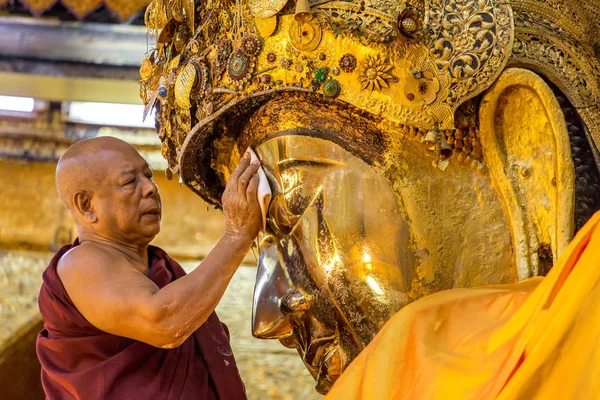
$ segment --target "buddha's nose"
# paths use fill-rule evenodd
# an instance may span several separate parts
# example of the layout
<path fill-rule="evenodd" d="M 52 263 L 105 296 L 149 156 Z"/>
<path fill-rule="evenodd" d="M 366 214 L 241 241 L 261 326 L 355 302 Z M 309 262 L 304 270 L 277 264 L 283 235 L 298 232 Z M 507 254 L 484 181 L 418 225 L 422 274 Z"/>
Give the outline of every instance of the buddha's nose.
<path fill-rule="evenodd" d="M 301 292 L 295 289 L 284 269 L 284 265 L 278 254 L 276 244 L 266 248 L 260 248 L 259 259 L 254 293 L 252 323 L 252 332 L 254 337 L 264 339 L 283 339 L 292 335 L 293 331 L 290 319 L 292 314 L 290 308 L 301 308 L 306 307 L 306 300 Z"/>

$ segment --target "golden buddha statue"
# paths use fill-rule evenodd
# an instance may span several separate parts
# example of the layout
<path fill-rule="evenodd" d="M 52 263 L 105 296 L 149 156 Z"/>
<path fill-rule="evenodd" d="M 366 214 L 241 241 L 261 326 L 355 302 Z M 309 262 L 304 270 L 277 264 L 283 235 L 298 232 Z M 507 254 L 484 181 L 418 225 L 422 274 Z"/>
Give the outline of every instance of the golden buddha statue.
<path fill-rule="evenodd" d="M 599 8 L 592 0 L 409 0 L 314 1 L 258 0 L 154 0 L 147 9 L 146 24 L 158 42 L 141 67 L 141 95 L 149 111 L 156 108 L 157 128 L 169 166 L 168 176 L 178 172 L 181 182 L 217 208 L 226 179 L 247 147 L 255 149 L 273 190 L 266 229 L 258 238 L 258 267 L 253 310 L 253 333 L 257 338 L 278 339 L 286 346 L 296 348 L 317 382 L 317 390 L 325 394 L 350 361 L 358 355 L 392 315 L 413 300 L 445 289 L 517 282 L 547 272 L 574 234 L 600 206 L 600 182 L 596 149 L 600 141 L 600 62 L 598 58 Z"/>

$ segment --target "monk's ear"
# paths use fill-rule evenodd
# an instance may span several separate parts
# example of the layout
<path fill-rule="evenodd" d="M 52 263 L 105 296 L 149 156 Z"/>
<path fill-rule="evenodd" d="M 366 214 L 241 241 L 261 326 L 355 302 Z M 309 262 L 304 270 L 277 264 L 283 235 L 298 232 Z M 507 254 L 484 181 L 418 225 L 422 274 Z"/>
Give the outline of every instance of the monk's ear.
<path fill-rule="evenodd" d="M 85 221 L 89 223 L 93 223 L 97 222 L 97 215 L 95 211 L 92 206 L 91 195 L 86 191 L 79 191 L 74 194 L 73 202 L 74 210 L 77 215 Z"/>

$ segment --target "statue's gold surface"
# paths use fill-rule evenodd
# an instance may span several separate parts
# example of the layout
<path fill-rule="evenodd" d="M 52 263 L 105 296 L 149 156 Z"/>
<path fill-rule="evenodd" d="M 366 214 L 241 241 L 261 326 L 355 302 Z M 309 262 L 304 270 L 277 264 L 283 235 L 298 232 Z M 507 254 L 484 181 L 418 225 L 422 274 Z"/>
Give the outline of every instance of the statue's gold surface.
<path fill-rule="evenodd" d="M 141 68 L 141 94 L 149 109 L 156 105 L 159 135 L 171 170 L 179 173 L 181 182 L 217 207 L 224 185 L 246 147 L 253 147 L 264 165 L 273 192 L 266 231 L 259 236 L 257 280 L 254 299 L 253 334 L 261 338 L 275 338 L 298 350 L 321 392 L 326 392 L 348 363 L 365 347 L 391 315 L 411 301 L 440 290 L 513 282 L 546 273 L 587 215 L 600 206 L 600 175 L 594 158 L 600 130 L 600 63 L 594 52 L 599 22 L 592 17 L 597 8 L 591 1 L 484 0 L 340 1 L 296 2 L 225 0 L 197 3 L 192 36 L 187 17 L 171 15 L 164 0 L 154 0 L 146 19 L 150 30 L 157 30 L 158 43 Z M 193 69 L 197 75 L 190 88 L 178 82 L 189 82 Z"/>
<path fill-rule="evenodd" d="M 253 319 L 253 334 L 260 338 L 278 338 L 287 346 L 296 348 L 318 383 L 317 389 L 325 392 L 345 367 L 369 342 L 390 316 L 409 302 L 427 293 L 453 287 L 515 282 L 517 270 L 512 262 L 510 236 L 496 195 L 488 179 L 464 165 L 451 166 L 446 176 L 432 176 L 426 181 L 417 181 L 408 170 L 393 189 L 384 173 L 330 141 L 309 136 L 310 130 L 299 135 L 286 135 L 268 139 L 256 148 L 274 190 L 274 196 L 269 212 L 269 229 L 259 237 L 259 258 Z M 420 157 L 421 146 L 412 144 L 400 150 L 396 160 L 410 163 L 420 171 L 434 169 Z M 277 105 L 268 106 L 253 118 L 268 119 L 270 123 L 288 120 L 288 114 Z M 465 190 L 459 201 L 451 204 L 446 200 L 458 190 Z M 480 235 L 481 221 L 487 221 L 487 235 Z M 435 210 L 445 216 L 443 226 L 433 214 Z M 421 254 L 436 246 L 439 250 L 434 254 Z M 444 180 L 452 176 L 453 187 L 446 186 Z M 455 227 L 462 224 L 462 231 L 458 236 Z"/>
<path fill-rule="evenodd" d="M 575 177 L 570 145 L 565 120 L 555 96 L 539 76 L 526 70 L 508 69 L 483 98 L 480 113 L 483 145 L 486 149 L 485 156 L 493 180 L 503 201 L 514 238 L 515 255 L 520 279 L 547 271 L 551 265 L 540 266 L 539 255 L 544 244 L 553 256 L 545 262 L 556 260 L 573 235 L 574 183 Z"/>

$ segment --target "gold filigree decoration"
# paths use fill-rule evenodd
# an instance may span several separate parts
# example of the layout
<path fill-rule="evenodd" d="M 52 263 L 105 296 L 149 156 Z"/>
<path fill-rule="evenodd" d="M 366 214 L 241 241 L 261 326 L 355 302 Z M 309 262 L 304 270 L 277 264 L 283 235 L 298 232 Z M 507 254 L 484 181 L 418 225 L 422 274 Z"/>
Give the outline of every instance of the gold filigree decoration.
<path fill-rule="evenodd" d="M 155 89 L 147 85 L 143 99 L 152 109 L 154 98 L 166 110 L 172 126 L 185 132 L 189 121 L 188 111 L 192 108 L 191 123 L 203 127 L 211 121 L 240 110 L 244 112 L 254 104 L 275 96 L 275 91 L 310 91 L 326 94 L 321 76 L 317 77 L 316 71 L 326 69 L 328 77 L 336 79 L 343 88 L 338 98 L 384 119 L 430 130 L 437 123 L 441 132 L 454 129 L 456 109 L 467 100 L 488 89 L 504 69 L 512 48 L 513 34 L 512 10 L 504 0 L 436 0 L 403 2 L 388 0 L 312 2 L 313 24 L 321 31 L 319 36 L 300 28 L 293 17 L 293 4 L 289 4 L 272 17 L 266 29 L 257 29 L 257 18 L 251 14 L 252 4 L 247 1 L 215 0 L 204 3 L 197 2 L 195 34 L 191 33 L 179 7 L 184 0 L 154 0 L 153 4 L 176 4 L 176 19 L 172 19 L 165 25 L 158 41 L 152 62 L 161 68 L 165 83 Z M 197 56 L 211 71 L 205 90 L 198 91 L 201 72 L 197 67 L 196 83 L 187 97 L 181 77 L 178 97 L 186 99 L 175 102 L 175 73 L 169 63 L 174 56 L 180 56 L 181 64 L 177 69 L 179 73 L 193 56 Z M 254 36 L 261 32 L 263 49 L 247 53 L 241 44 L 246 36 Z M 338 62 L 343 54 L 351 54 L 358 62 L 358 68 L 340 73 Z M 411 73 L 413 69 L 421 69 L 423 77 L 415 79 Z M 177 157 L 181 157 L 180 140 L 176 140 Z M 382 65 L 383 60 L 395 69 L 392 77 L 389 68 Z M 185 113 L 185 119 L 175 120 L 179 113 Z M 402 23 L 402 16 L 409 19 L 412 24 Z M 399 22 L 409 35 L 400 32 Z M 227 50 L 220 42 L 231 43 Z M 154 22 L 159 27 L 165 20 Z M 194 106 L 188 109 L 187 100 Z M 160 96 L 153 96 L 158 88 Z M 383 90 L 389 85 L 394 90 Z M 272 32 L 277 19 L 276 31 Z"/>
<path fill-rule="evenodd" d="M 339 1 L 327 2 L 314 8 L 318 11 L 317 18 L 323 22 L 330 26 L 335 35 L 344 35 L 353 37 L 358 39 L 364 43 L 379 42 L 381 43 L 390 41 L 398 36 L 397 25 L 397 17 L 406 7 L 400 2 L 381 0 L 371 0 L 366 2 L 358 3 L 343 1 Z"/>
<path fill-rule="evenodd" d="M 491 0 L 432 0 L 429 12 L 429 23 L 426 34 L 429 38 L 429 52 L 440 70 L 446 71 L 450 78 L 449 94 L 446 103 L 455 108 L 466 100 L 473 97 L 489 87 L 500 74 L 506 63 L 512 47 L 513 35 L 513 26 L 510 6 Z"/>
<path fill-rule="evenodd" d="M 592 106 L 600 103 L 600 62 L 596 56 L 592 40 L 597 40 L 591 35 L 597 22 L 585 18 L 584 2 L 572 0 L 559 2 L 555 0 L 533 5 L 526 1 L 516 0 L 514 5 L 515 21 L 515 40 L 512 54 L 509 62 L 511 66 L 527 67 L 544 76 L 557 85 L 579 111 L 597 146 L 600 145 L 600 125 L 595 112 L 589 112 Z"/>

